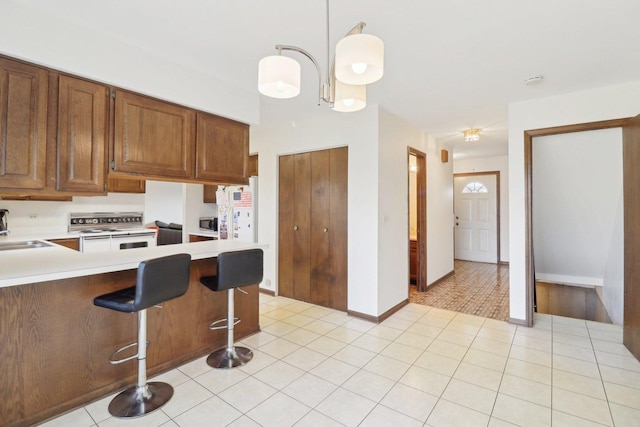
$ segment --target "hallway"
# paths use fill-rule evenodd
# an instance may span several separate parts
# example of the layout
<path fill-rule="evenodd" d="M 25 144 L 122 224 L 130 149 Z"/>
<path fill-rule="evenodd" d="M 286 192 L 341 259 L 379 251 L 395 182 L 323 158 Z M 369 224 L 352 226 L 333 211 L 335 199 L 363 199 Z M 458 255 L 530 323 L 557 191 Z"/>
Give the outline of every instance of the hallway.
<path fill-rule="evenodd" d="M 410 302 L 453 311 L 505 321 L 509 321 L 509 267 L 505 265 L 472 262 L 455 260 L 454 267 L 455 273 L 436 285 L 429 288 L 427 292 L 418 293 L 414 285 L 410 285 Z"/>

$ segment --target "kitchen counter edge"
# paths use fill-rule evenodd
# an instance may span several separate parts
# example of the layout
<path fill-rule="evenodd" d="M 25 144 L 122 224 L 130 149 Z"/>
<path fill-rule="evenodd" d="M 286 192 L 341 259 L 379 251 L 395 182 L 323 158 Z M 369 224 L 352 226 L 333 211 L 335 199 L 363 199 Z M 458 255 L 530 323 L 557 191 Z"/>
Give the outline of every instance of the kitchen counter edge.
<path fill-rule="evenodd" d="M 82 253 L 57 245 L 40 248 L 22 249 L 0 252 L 3 266 L 0 270 L 0 288 L 61 279 L 99 274 L 132 269 L 136 269 L 141 261 L 179 253 L 187 253 L 191 255 L 193 260 L 217 257 L 220 252 L 259 248 L 264 249 L 269 248 L 266 244 L 220 240 L 208 241 L 159 246 L 147 248 L 139 248 L 107 253 Z"/>

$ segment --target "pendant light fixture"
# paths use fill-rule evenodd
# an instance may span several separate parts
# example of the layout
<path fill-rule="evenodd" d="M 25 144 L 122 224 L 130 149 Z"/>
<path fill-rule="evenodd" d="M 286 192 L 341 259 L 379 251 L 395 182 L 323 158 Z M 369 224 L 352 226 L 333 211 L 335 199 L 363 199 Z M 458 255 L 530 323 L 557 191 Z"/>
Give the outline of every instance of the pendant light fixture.
<path fill-rule="evenodd" d="M 292 58 L 282 56 L 282 51 L 294 51 L 306 56 L 315 66 L 318 73 L 319 106 L 321 101 L 327 102 L 334 111 L 349 112 L 357 111 L 366 107 L 366 84 L 373 83 L 382 77 L 384 69 L 384 46 L 382 40 L 375 36 L 361 33 L 366 25 L 363 21 L 357 25 L 337 44 L 334 60 L 330 66 L 329 43 L 329 0 L 326 0 L 326 43 L 327 63 L 326 80 L 323 82 L 319 64 L 310 53 L 296 46 L 275 45 L 279 54 L 263 58 L 259 63 L 258 90 L 264 95 L 275 98 L 291 98 L 297 96 L 300 92 L 300 64 Z"/>

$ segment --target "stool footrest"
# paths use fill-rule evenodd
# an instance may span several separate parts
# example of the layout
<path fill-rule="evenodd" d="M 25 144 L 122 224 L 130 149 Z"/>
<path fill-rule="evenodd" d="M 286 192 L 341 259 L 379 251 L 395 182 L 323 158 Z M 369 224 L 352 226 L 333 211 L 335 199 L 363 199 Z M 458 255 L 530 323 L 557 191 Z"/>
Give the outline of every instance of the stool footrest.
<path fill-rule="evenodd" d="M 138 346 L 138 342 L 135 342 L 124 346 L 115 351 L 109 358 L 109 362 L 112 364 L 119 364 L 131 360 L 138 358 L 139 352 L 131 356 L 119 359 L 114 359 L 114 357 L 121 352 L 134 347 Z M 149 341 L 145 342 L 148 349 L 150 343 Z"/>
<path fill-rule="evenodd" d="M 220 319 L 213 322 L 209 325 L 209 329 L 211 330 L 215 330 L 228 329 L 227 320 L 225 317 L 224 319 Z M 234 322 L 233 324 L 234 326 L 240 323 L 242 321 L 238 318 L 234 316 Z M 215 326 L 219 324 L 221 324 L 221 326 Z"/>

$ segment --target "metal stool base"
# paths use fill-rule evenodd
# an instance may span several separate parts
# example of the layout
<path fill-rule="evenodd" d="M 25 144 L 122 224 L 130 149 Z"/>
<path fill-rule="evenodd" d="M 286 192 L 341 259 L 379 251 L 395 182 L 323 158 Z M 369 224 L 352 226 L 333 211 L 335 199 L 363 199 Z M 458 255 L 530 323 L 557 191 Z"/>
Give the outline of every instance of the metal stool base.
<path fill-rule="evenodd" d="M 117 395 L 110 403 L 108 409 L 110 414 L 115 417 L 122 418 L 132 418 L 142 416 L 150 413 L 158 409 L 170 400 L 173 394 L 173 387 L 167 383 L 159 382 L 151 382 L 142 387 L 132 386 Z"/>
<path fill-rule="evenodd" d="M 213 368 L 226 369 L 232 368 L 244 365 L 252 359 L 253 355 L 252 351 L 250 349 L 243 347 L 235 347 L 235 346 L 230 349 L 226 348 L 218 350 L 210 354 L 207 359 L 207 364 Z"/>

